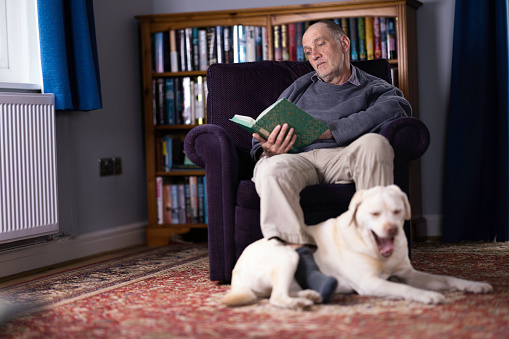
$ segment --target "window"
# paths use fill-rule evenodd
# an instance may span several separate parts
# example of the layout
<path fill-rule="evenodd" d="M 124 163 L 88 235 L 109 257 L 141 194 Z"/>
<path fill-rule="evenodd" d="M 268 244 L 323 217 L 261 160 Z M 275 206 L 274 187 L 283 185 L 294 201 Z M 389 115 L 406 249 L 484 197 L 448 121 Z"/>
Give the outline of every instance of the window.
<path fill-rule="evenodd" d="M 36 4 L 36 0 L 0 0 L 0 90 L 40 90 L 42 82 L 40 59 L 38 30 Z"/>

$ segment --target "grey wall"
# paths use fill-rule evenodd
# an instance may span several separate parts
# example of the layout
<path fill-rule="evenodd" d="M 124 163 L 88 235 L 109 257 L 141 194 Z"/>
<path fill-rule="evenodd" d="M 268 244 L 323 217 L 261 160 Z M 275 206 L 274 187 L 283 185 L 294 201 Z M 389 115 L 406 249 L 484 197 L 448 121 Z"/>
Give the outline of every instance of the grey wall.
<path fill-rule="evenodd" d="M 141 109 L 139 48 L 137 22 L 133 16 L 152 11 L 150 2 L 134 0 L 111 0 L 105 1 L 95 0 L 94 5 L 96 30 L 103 102 L 103 109 L 86 112 L 61 112 L 57 114 L 57 143 L 60 227 L 65 234 L 77 235 L 115 227 L 143 222 L 147 220 L 146 194 L 143 136 Z M 117 176 L 99 177 L 98 158 L 118 156 L 122 158 L 123 173 Z"/>

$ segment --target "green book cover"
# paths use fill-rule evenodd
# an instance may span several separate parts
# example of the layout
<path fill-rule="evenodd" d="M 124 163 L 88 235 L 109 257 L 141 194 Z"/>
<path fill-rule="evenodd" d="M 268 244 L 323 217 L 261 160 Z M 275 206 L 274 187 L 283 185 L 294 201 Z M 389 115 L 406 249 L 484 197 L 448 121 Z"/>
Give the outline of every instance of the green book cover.
<path fill-rule="evenodd" d="M 290 152 L 295 152 L 304 147 L 310 144 L 325 132 L 328 128 L 325 124 L 319 121 L 307 113 L 285 98 L 281 98 L 266 109 L 255 119 L 247 116 L 237 115 L 230 119 L 246 130 L 251 133 L 257 133 L 267 139 L 271 131 L 278 125 L 282 125 L 286 122 L 292 128 L 294 128 L 297 139 Z"/>

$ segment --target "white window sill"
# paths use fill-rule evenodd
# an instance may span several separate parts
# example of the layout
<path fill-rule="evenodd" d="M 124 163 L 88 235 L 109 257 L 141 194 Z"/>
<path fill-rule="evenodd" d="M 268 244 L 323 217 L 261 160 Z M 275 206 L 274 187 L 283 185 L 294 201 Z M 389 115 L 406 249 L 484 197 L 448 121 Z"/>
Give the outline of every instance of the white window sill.
<path fill-rule="evenodd" d="M 21 83 L 5 82 L 1 82 L 0 80 L 0 91 L 3 92 L 41 92 L 41 85 L 39 84 Z"/>

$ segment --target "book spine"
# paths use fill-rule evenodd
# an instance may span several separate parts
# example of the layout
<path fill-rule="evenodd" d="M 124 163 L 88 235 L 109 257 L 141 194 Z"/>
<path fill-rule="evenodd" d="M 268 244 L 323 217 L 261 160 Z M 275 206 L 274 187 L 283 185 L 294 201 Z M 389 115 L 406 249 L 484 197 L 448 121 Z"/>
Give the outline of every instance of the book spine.
<path fill-rule="evenodd" d="M 157 223 L 159 224 L 163 224 L 164 220 L 164 215 L 163 194 L 163 178 L 161 177 L 156 177 L 156 193 L 157 213 Z"/>
<path fill-rule="evenodd" d="M 239 61 L 239 46 L 238 29 L 238 25 L 235 25 L 233 28 L 233 53 L 234 57 L 233 61 L 234 63 L 238 63 Z"/>
<path fill-rule="evenodd" d="M 366 46 L 366 56 L 367 60 L 370 60 L 374 59 L 374 55 L 373 26 L 373 18 L 371 17 L 365 17 L 365 26 Z"/>
<path fill-rule="evenodd" d="M 219 63 L 224 63 L 224 33 L 223 26 L 216 26 L 216 62 Z"/>
<path fill-rule="evenodd" d="M 169 78 L 165 79 L 165 120 L 166 124 L 171 125 L 175 124 L 175 90 L 174 86 L 175 82 L 173 78 Z"/>
<path fill-rule="evenodd" d="M 256 61 L 259 61 L 264 60 L 263 57 L 263 46 L 262 27 L 255 26 L 254 30 L 255 40 L 255 45 L 256 53 L 255 51 L 256 57 Z"/>
<path fill-rule="evenodd" d="M 268 60 L 268 44 L 267 29 L 264 25 L 262 28 L 262 60 Z"/>
<path fill-rule="evenodd" d="M 186 71 L 187 66 L 186 57 L 185 35 L 185 30 L 183 29 L 179 29 L 178 32 L 178 41 L 177 45 L 178 45 L 179 54 L 180 58 L 179 71 Z"/>
<path fill-rule="evenodd" d="M 358 31 L 357 29 L 358 37 L 358 46 L 359 60 L 366 60 L 367 56 L 366 51 L 366 39 L 365 26 L 365 22 L 364 17 L 358 17 L 357 20 L 357 25 Z"/>
<path fill-rule="evenodd" d="M 205 29 L 201 29 L 198 31 L 199 49 L 199 69 L 202 71 L 206 71 L 208 67 L 208 59 L 207 54 L 208 56 L 207 43 L 207 32 Z"/>
<path fill-rule="evenodd" d="M 304 22 L 300 22 L 296 24 L 296 60 L 299 61 L 305 61 L 305 58 L 303 50 L 302 41 L 302 37 L 304 33 Z"/>
<path fill-rule="evenodd" d="M 396 38 L 395 19 L 393 18 L 387 18 L 387 36 L 388 58 L 391 59 L 397 59 Z"/>
<path fill-rule="evenodd" d="M 186 61 L 186 66 L 185 70 L 188 71 L 192 71 L 193 69 L 193 61 L 194 57 L 193 56 L 192 35 L 192 28 L 186 28 L 185 31 L 185 41 Z"/>
<path fill-rule="evenodd" d="M 191 195 L 190 184 L 189 180 L 189 176 L 186 176 L 185 179 L 184 189 L 185 195 L 185 223 L 190 224 L 192 223 L 192 214 Z"/>
<path fill-rule="evenodd" d="M 374 17 L 373 20 L 373 33 L 374 53 L 374 58 L 376 59 L 381 58 L 381 34 L 380 21 L 380 17 Z"/>
<path fill-rule="evenodd" d="M 246 40 L 245 27 L 242 25 L 238 25 L 238 61 L 239 63 L 246 62 Z"/>
<path fill-rule="evenodd" d="M 198 223 L 199 221 L 199 215 L 198 210 L 199 206 L 198 193 L 198 177 L 196 176 L 189 176 L 189 180 L 190 202 L 190 207 L 191 223 Z"/>
<path fill-rule="evenodd" d="M 177 42 L 176 31 L 174 30 L 170 30 L 169 36 L 170 42 L 170 52 L 171 72 L 178 72 L 179 56 L 178 57 L 177 46 Z"/>
<path fill-rule="evenodd" d="M 292 23 L 288 24 L 288 44 L 289 56 L 289 60 L 294 61 L 298 60 L 297 59 L 296 42 L 297 41 L 296 36 L 296 25 L 295 23 Z"/>
<path fill-rule="evenodd" d="M 164 124 L 165 108 L 165 98 L 164 79 L 162 78 L 158 78 L 157 81 L 157 124 L 160 125 Z"/>
<path fill-rule="evenodd" d="M 155 62 L 155 72 L 160 73 L 164 72 L 164 49 L 163 45 L 164 45 L 163 39 L 164 41 L 164 36 L 162 32 L 156 32 L 158 33 L 154 33 L 154 40 Z"/>
<path fill-rule="evenodd" d="M 357 19 L 353 17 L 349 19 L 349 31 L 350 35 L 349 36 L 351 43 L 351 60 L 355 60 L 354 61 L 359 59 L 358 48 L 358 40 L 357 23 Z"/>
<path fill-rule="evenodd" d="M 281 26 L 277 25 L 276 24 L 273 28 L 273 34 L 274 54 L 274 60 L 277 61 L 282 61 L 281 37 Z"/>
<path fill-rule="evenodd" d="M 289 60 L 289 53 L 288 38 L 289 40 L 288 31 L 288 25 L 284 24 L 282 25 L 281 26 L 281 56 L 282 60 L 287 61 Z"/>
<path fill-rule="evenodd" d="M 186 222 L 186 201 L 185 188 L 185 184 L 183 183 L 179 183 L 177 187 L 178 187 L 178 197 L 179 205 L 178 203 L 179 209 L 178 216 L 179 224 L 185 224 Z"/>
<path fill-rule="evenodd" d="M 172 212 L 171 217 L 172 215 L 171 223 L 174 224 L 178 224 L 179 222 L 179 200 L 178 187 L 175 183 L 170 185 L 171 193 L 172 207 L 171 205 Z"/>
<path fill-rule="evenodd" d="M 164 213 L 164 224 L 171 224 L 172 222 L 172 212 L 171 191 L 171 185 L 169 184 L 163 184 L 163 193 Z"/>
<path fill-rule="evenodd" d="M 381 45 L 381 57 L 387 59 L 388 52 L 387 45 L 387 29 L 386 18 L 384 17 L 380 17 L 380 25 Z"/>
<path fill-rule="evenodd" d="M 224 58 L 224 62 L 227 63 L 232 63 L 233 61 L 232 38 L 231 33 L 232 35 L 232 31 L 231 27 L 224 27 L 223 32 L 224 40 L 223 38 Z"/>
<path fill-rule="evenodd" d="M 342 18 L 340 21 L 340 25 L 347 36 L 351 35 L 350 34 L 349 29 L 349 19 L 347 18 Z"/>
<path fill-rule="evenodd" d="M 182 85 L 183 107 L 182 115 L 183 123 L 187 125 L 188 125 L 192 123 L 192 98 L 191 85 L 191 81 L 190 77 L 185 77 L 183 78 L 182 79 Z"/>
<path fill-rule="evenodd" d="M 197 28 L 193 28 L 192 31 L 192 45 L 193 65 L 193 70 L 200 70 L 200 60 L 199 39 L 199 29 Z"/>
<path fill-rule="evenodd" d="M 165 31 L 164 33 L 163 31 L 163 72 L 169 72 L 171 69 L 171 64 L 170 55 L 171 57 L 170 50 L 170 33 L 169 31 Z"/>
<path fill-rule="evenodd" d="M 204 99 L 205 101 L 203 83 L 203 78 L 202 76 L 198 76 L 195 81 L 194 84 L 195 112 L 195 122 L 198 124 L 204 124 L 205 122 L 205 106 Z"/>
<path fill-rule="evenodd" d="M 256 42 L 254 32 L 254 27 L 252 26 L 245 26 L 246 46 L 246 62 L 251 62 L 256 61 Z"/>
<path fill-rule="evenodd" d="M 208 27 L 207 30 L 207 37 L 208 57 L 208 63 L 209 65 L 213 64 L 217 62 L 216 47 L 216 32 L 215 27 Z"/>
<path fill-rule="evenodd" d="M 197 180 L 198 200 L 198 221 L 199 223 L 203 223 L 205 222 L 205 218 L 204 216 L 205 212 L 205 208 L 204 185 L 203 180 L 204 182 L 204 177 L 199 177 Z"/>

